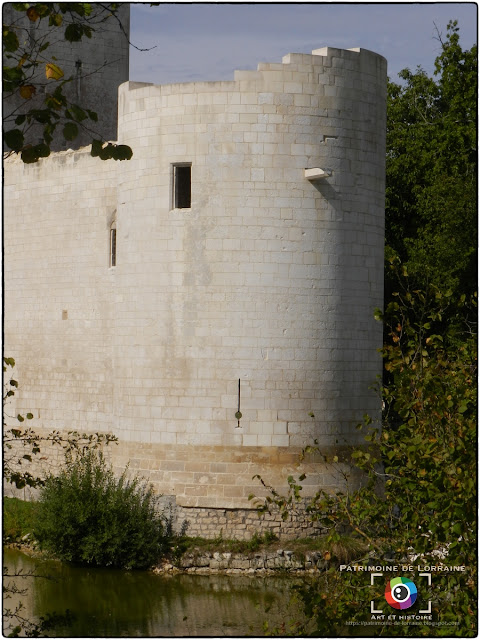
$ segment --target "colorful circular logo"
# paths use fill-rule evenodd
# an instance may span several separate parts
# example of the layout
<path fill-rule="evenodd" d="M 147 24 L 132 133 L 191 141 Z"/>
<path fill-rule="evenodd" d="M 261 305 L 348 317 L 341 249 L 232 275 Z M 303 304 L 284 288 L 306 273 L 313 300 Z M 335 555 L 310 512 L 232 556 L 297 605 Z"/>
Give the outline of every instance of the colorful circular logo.
<path fill-rule="evenodd" d="M 389 581 L 386 586 L 385 595 L 386 600 L 391 607 L 402 610 L 410 608 L 415 602 L 417 598 L 417 589 L 412 580 L 404 577 L 396 577 Z"/>

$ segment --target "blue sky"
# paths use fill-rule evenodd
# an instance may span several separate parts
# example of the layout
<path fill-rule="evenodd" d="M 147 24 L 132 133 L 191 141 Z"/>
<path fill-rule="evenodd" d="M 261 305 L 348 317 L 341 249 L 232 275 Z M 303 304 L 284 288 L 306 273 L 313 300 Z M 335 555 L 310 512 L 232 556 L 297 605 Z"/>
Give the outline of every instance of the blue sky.
<path fill-rule="evenodd" d="M 280 62 L 283 55 L 290 53 L 311 53 L 312 49 L 328 46 L 343 48 L 362 47 L 379 53 L 387 58 L 390 79 L 397 80 L 397 73 L 406 66 L 413 70 L 420 64 L 429 74 L 433 73 L 433 63 L 440 50 L 440 44 L 436 38 L 435 24 L 444 37 L 449 19 L 458 19 L 462 48 L 470 48 L 477 40 L 477 4 L 467 2 L 407 3 L 313 3 L 305 2 L 283 3 L 179 3 L 166 3 L 153 7 L 148 4 L 131 3 L 131 42 L 139 48 L 156 47 L 150 51 L 140 52 L 132 48 L 130 62 L 130 79 L 158 84 L 210 80 L 233 80 L 234 69 L 256 69 L 258 62 Z"/>

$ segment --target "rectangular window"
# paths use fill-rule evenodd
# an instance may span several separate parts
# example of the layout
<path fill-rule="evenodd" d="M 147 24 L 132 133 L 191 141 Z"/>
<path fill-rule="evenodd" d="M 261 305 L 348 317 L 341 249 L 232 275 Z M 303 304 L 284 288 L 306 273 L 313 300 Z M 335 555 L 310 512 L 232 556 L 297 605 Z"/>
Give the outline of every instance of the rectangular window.
<path fill-rule="evenodd" d="M 112 228 L 110 231 L 110 266 L 112 267 L 116 266 L 116 228 Z"/>
<path fill-rule="evenodd" d="M 172 191 L 173 195 L 173 208 L 180 208 L 182 209 L 191 207 L 191 164 L 179 164 L 173 165 L 173 187 Z"/>

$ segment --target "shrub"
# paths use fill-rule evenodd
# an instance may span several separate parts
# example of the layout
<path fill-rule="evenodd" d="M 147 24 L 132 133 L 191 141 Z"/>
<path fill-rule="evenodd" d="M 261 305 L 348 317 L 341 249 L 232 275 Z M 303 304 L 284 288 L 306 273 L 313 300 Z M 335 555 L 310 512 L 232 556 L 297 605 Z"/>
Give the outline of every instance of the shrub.
<path fill-rule="evenodd" d="M 128 568 L 147 568 L 158 560 L 166 548 L 166 539 L 163 516 L 157 512 L 158 498 L 151 487 L 139 478 L 127 479 L 127 468 L 117 479 L 101 453 L 90 451 L 68 465 L 58 477 L 49 477 L 40 494 L 38 522 L 35 533 L 42 547 L 62 560 L 97 566 L 108 566 Z"/>
<path fill-rule="evenodd" d="M 21 539 L 23 536 L 33 533 L 37 507 L 36 503 L 23 501 L 16 498 L 5 497 L 3 505 L 3 529 L 4 541 Z"/>

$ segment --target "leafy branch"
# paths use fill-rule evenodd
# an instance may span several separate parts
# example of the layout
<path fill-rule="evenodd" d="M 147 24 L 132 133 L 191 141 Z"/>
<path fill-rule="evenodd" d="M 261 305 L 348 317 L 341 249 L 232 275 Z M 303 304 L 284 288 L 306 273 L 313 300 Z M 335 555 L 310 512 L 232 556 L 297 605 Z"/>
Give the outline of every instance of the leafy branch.
<path fill-rule="evenodd" d="M 76 103 L 68 98 L 65 90 L 73 81 L 99 71 L 105 64 L 88 74 L 65 77 L 64 71 L 51 52 L 51 46 L 63 39 L 73 44 L 100 32 L 107 21 L 115 18 L 126 38 L 126 33 L 117 14 L 119 4 L 63 3 L 12 3 L 11 8 L 19 14 L 19 19 L 3 25 L 3 35 L 4 141 L 11 153 L 19 153 L 24 163 L 35 163 L 41 158 L 49 156 L 54 136 L 60 127 L 63 138 L 68 141 L 73 141 L 79 136 L 80 130 L 91 133 L 95 142 L 95 151 L 92 155 L 103 160 L 110 159 L 123 160 L 132 158 L 132 149 L 126 145 L 106 144 L 95 130 L 94 123 L 99 122 L 97 113 Z M 36 138 L 34 143 L 32 138 L 34 130 Z M 26 19 L 29 27 L 24 25 Z"/>

